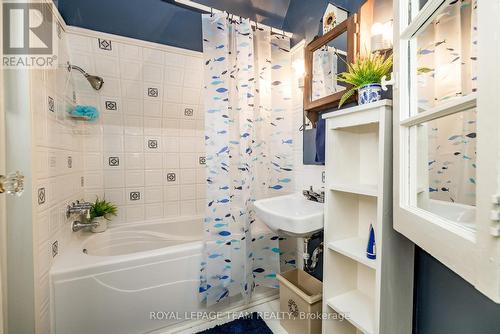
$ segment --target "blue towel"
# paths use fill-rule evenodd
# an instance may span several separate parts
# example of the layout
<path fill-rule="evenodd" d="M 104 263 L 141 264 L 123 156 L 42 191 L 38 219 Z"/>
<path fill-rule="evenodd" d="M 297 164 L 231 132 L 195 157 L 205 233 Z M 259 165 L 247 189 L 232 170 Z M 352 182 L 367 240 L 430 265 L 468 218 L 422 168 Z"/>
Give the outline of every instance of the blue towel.
<path fill-rule="evenodd" d="M 76 117 L 82 117 L 86 118 L 90 121 L 95 121 L 99 116 L 99 114 L 98 109 L 92 106 L 81 105 L 77 105 L 70 113 L 71 116 Z"/>
<path fill-rule="evenodd" d="M 321 116 L 319 113 L 318 118 L 319 118 L 316 125 L 316 135 L 315 139 L 316 147 L 316 151 L 315 162 L 317 162 L 323 164 L 325 163 L 325 121 Z"/>

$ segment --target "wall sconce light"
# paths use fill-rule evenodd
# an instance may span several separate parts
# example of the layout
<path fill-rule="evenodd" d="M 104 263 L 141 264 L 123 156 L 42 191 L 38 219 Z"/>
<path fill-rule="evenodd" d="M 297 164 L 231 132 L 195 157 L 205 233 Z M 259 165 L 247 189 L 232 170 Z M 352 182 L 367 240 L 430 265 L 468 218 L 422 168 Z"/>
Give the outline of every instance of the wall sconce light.
<path fill-rule="evenodd" d="M 296 78 L 297 78 L 298 82 L 298 87 L 303 89 L 304 85 L 305 65 L 303 59 L 298 59 L 294 61 L 293 60 L 292 66 L 294 70 Z"/>
<path fill-rule="evenodd" d="M 371 50 L 372 52 L 385 50 L 392 49 L 393 45 L 392 41 L 393 31 L 393 27 L 392 20 L 391 20 L 384 23 L 376 22 L 372 25 L 371 30 Z"/>

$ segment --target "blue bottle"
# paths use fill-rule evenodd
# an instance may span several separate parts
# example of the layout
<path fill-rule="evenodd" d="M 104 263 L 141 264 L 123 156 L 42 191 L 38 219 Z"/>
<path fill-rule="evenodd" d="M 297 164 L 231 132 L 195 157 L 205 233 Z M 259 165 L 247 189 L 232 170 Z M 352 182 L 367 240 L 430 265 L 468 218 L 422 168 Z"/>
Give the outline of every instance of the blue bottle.
<path fill-rule="evenodd" d="M 370 224 L 369 235 L 369 236 L 366 253 L 368 259 L 376 259 L 376 246 L 374 229 L 372 224 Z"/>

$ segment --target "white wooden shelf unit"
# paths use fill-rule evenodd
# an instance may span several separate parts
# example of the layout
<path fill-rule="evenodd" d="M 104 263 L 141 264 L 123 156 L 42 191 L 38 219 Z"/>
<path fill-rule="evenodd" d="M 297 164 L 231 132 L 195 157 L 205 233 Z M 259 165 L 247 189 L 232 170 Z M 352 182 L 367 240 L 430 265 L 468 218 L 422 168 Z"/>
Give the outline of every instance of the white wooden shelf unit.
<path fill-rule="evenodd" d="M 393 229 L 392 224 L 392 142 L 391 101 L 383 100 L 374 103 L 325 114 L 326 124 L 326 182 L 328 186 L 325 203 L 325 242 L 327 249 L 324 258 L 324 271 L 323 312 L 333 315 L 323 321 L 323 334 L 392 334 L 411 333 L 412 325 L 413 293 L 413 244 Z M 366 252 L 370 224 L 374 225 L 377 256 L 376 260 L 367 259 Z"/>

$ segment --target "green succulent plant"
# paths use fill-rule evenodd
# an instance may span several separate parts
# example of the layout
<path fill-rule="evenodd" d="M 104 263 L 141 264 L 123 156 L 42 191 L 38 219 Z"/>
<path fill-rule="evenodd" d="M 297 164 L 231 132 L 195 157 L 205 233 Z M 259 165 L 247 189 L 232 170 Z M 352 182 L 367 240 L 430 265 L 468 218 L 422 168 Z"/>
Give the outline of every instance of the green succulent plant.
<path fill-rule="evenodd" d="M 354 87 L 351 88 L 344 94 L 339 102 L 339 108 L 353 95 L 356 90 L 366 85 L 380 83 L 383 76 L 388 76 L 392 68 L 393 62 L 392 56 L 386 57 L 381 54 L 370 54 L 370 56 L 358 57 L 353 64 L 348 64 L 348 71 L 340 74 L 336 80 L 350 84 Z"/>
<path fill-rule="evenodd" d="M 118 211 L 117 207 L 113 203 L 109 202 L 104 199 L 101 200 L 97 197 L 95 202 L 92 205 L 90 209 L 90 215 L 91 219 L 93 219 L 97 217 L 103 217 L 109 220 L 110 219 L 106 216 L 116 216 Z"/>

